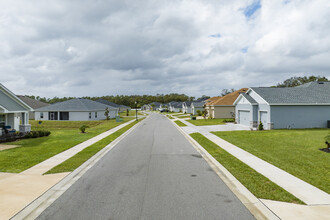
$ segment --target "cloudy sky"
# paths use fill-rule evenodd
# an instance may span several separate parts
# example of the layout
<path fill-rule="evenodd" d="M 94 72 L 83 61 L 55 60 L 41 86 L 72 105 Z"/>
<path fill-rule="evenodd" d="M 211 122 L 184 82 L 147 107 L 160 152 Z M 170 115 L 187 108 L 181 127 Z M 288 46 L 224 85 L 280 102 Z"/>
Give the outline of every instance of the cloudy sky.
<path fill-rule="evenodd" d="M 199 0 L 168 0 L 164 1 L 148 0 L 38 0 L 34 1 L 18 0 L 0 0 L 0 82 L 15 93 L 50 97 L 57 96 L 95 96 L 125 94 L 183 93 L 198 97 L 204 94 L 212 96 L 218 95 L 222 89 L 274 85 L 292 76 L 319 75 L 330 77 L 330 0 L 324 0 Z"/>

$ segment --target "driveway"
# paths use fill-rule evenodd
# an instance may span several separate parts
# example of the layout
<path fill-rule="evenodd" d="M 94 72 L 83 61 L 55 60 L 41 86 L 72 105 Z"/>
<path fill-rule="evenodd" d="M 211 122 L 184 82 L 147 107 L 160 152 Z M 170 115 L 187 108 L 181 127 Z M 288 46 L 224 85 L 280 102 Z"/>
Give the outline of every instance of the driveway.
<path fill-rule="evenodd" d="M 224 125 L 216 125 L 200 126 L 196 126 L 184 120 L 180 120 L 188 126 L 186 127 L 180 127 L 188 134 L 197 132 L 201 133 L 205 133 L 215 131 L 227 131 L 244 130 L 250 130 L 250 127 L 248 126 L 237 124 L 232 123 L 228 123 Z"/>
<path fill-rule="evenodd" d="M 248 219 L 255 219 L 248 210 L 228 188 L 190 143 L 164 115 L 153 114 L 146 119 L 111 151 L 102 158 L 95 166 L 90 169 L 61 196 L 40 215 L 37 219 L 148 219 L 152 220 L 163 219 Z"/>

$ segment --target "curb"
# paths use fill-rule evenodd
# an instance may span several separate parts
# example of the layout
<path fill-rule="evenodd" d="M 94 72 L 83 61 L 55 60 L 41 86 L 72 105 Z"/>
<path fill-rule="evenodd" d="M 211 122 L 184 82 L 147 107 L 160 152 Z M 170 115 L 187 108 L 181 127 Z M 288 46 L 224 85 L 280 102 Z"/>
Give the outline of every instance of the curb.
<path fill-rule="evenodd" d="M 65 177 L 60 181 L 54 185 L 43 194 L 39 197 L 33 201 L 24 208 L 10 219 L 14 220 L 27 219 L 35 219 L 47 208 L 68 189 L 82 176 L 102 158 L 106 154 L 110 151 L 123 139 L 136 128 L 141 125 L 141 121 L 135 125 L 128 130 L 93 156 L 72 172 Z"/>
<path fill-rule="evenodd" d="M 263 219 L 278 220 L 281 219 L 266 206 L 262 202 L 261 200 L 256 197 L 242 184 L 224 167 L 213 157 L 197 142 L 190 136 L 183 131 L 174 121 L 170 120 L 173 124 L 184 136 L 193 146 L 201 155 L 220 178 L 237 197 L 251 213 L 256 219 Z"/>

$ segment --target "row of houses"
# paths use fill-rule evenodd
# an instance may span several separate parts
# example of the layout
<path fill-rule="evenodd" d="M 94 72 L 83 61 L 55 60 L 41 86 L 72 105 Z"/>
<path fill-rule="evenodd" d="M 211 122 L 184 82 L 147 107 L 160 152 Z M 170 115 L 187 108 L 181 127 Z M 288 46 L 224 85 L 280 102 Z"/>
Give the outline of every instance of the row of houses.
<path fill-rule="evenodd" d="M 265 129 L 277 129 L 300 128 L 330 128 L 330 82 L 311 82 L 300 86 L 283 88 L 273 87 L 259 87 L 243 88 L 239 90 L 222 97 L 213 97 L 206 101 L 205 110 L 211 118 L 235 118 L 236 123 L 248 126 L 255 129 L 261 121 Z"/>
<path fill-rule="evenodd" d="M 157 102 L 153 102 L 149 104 L 143 105 L 141 108 L 141 110 L 147 111 L 151 111 L 153 110 L 158 111 L 167 110 L 171 112 L 181 112 L 183 113 L 196 115 L 198 111 L 203 111 L 205 102 L 204 101 L 196 102 L 192 102 L 188 101 L 184 102 L 179 102 L 173 101 L 166 104 L 161 103 Z"/>
<path fill-rule="evenodd" d="M 29 119 L 42 120 L 58 120 L 77 121 L 100 120 L 106 119 L 105 113 L 106 109 L 109 111 L 109 118 L 115 118 L 117 114 L 131 109 L 130 107 L 113 103 L 106 100 L 101 99 L 94 101 L 87 99 L 81 99 L 79 98 L 53 104 L 50 105 L 28 97 L 16 95 L 0 83 L 0 136 L 6 131 L 10 130 L 14 131 L 27 132 L 31 130 L 31 126 L 29 123 Z"/>

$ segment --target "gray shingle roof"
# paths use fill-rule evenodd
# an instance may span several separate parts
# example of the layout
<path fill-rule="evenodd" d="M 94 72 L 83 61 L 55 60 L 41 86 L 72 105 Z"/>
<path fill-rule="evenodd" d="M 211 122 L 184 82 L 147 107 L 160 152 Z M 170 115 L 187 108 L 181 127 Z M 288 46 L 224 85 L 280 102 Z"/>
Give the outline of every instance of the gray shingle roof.
<path fill-rule="evenodd" d="M 204 102 L 193 102 L 191 103 L 195 106 L 193 107 L 203 107 L 204 106 Z"/>
<path fill-rule="evenodd" d="M 94 101 L 87 99 L 81 99 L 77 98 L 79 99 L 73 99 L 62 102 L 57 103 L 44 107 L 34 110 L 37 111 L 91 111 L 104 110 L 107 108 L 110 110 L 117 110 L 114 107 L 107 105 Z"/>
<path fill-rule="evenodd" d="M 47 106 L 50 104 L 42 102 L 38 100 L 37 100 L 24 96 L 20 95 L 16 95 L 16 96 L 28 105 L 33 109 L 36 109 Z"/>
<path fill-rule="evenodd" d="M 106 105 L 107 105 L 117 108 L 119 108 L 120 105 L 117 104 L 106 100 L 104 99 L 99 99 L 95 101 Z"/>
<path fill-rule="evenodd" d="M 172 105 L 170 106 L 177 108 L 182 108 L 182 102 L 174 102 L 170 104 Z"/>
<path fill-rule="evenodd" d="M 266 101 L 270 104 L 330 104 L 330 82 L 311 82 L 300 86 L 294 87 L 276 88 L 278 87 L 273 88 L 267 87 L 254 87 L 250 88 L 256 92 Z"/>
<path fill-rule="evenodd" d="M 245 93 L 241 93 L 243 97 L 244 97 L 252 104 L 257 104 L 257 101 L 255 100 L 249 95 Z"/>

